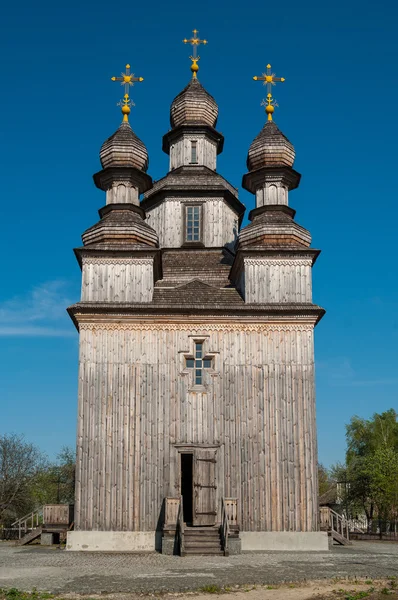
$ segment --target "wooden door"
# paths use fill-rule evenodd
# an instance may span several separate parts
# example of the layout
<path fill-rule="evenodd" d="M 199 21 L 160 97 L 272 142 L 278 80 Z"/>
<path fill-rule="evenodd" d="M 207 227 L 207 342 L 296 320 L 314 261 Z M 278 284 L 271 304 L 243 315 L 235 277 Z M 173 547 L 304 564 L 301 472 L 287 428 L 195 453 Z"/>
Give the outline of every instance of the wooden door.
<path fill-rule="evenodd" d="M 211 526 L 215 524 L 217 515 L 216 496 L 216 450 L 208 450 L 196 449 L 194 456 L 193 480 L 194 486 L 193 519 L 193 525 L 200 526 Z"/>

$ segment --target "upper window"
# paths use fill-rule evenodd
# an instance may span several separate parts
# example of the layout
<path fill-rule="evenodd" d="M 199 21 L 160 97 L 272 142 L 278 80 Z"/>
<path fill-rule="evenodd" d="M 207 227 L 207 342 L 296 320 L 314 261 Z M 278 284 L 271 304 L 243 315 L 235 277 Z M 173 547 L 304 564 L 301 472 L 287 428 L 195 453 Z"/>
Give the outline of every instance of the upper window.
<path fill-rule="evenodd" d="M 190 163 L 192 164 L 196 164 L 198 163 L 197 156 L 197 141 L 191 141 L 191 156 Z"/>
<path fill-rule="evenodd" d="M 186 368 L 194 369 L 194 377 L 195 385 L 203 385 L 203 369 L 212 369 L 212 358 L 208 357 L 204 357 L 203 352 L 203 342 L 195 342 L 195 354 L 194 358 L 186 358 Z"/>
<path fill-rule="evenodd" d="M 185 224 L 186 228 L 185 235 L 185 242 L 200 242 L 201 226 L 201 205 L 192 205 L 190 206 L 186 206 L 186 215 Z"/>

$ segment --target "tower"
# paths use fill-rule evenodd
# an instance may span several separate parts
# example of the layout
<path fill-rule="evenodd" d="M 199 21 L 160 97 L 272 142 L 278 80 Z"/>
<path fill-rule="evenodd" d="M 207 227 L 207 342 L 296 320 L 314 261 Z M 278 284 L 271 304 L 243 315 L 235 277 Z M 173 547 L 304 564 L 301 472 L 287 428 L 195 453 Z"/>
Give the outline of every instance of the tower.
<path fill-rule="evenodd" d="M 128 67 L 119 79 L 126 88 L 122 104 L 123 122 L 100 150 L 102 170 L 93 177 L 97 187 L 106 192 L 106 205 L 100 211 L 100 221 L 83 234 L 83 246 L 75 251 L 82 269 L 82 299 L 68 310 L 80 334 L 75 531 L 68 533 L 67 550 L 161 550 L 168 554 L 185 535 L 185 552 L 198 550 L 195 534 L 205 528 L 208 535 L 219 536 L 218 550 L 228 547 L 230 552 L 259 549 L 327 549 L 327 535 L 318 531 L 313 329 L 325 311 L 311 302 L 311 268 L 319 252 L 310 248 L 310 234 L 294 221 L 294 212 L 288 205 L 288 192 L 298 186 L 300 176 L 293 168 L 294 148 L 270 119 L 250 147 L 243 186 L 256 195 L 256 208 L 249 214 L 250 224 L 240 230 L 244 210 L 236 189 L 216 171 L 217 157 L 223 148 L 224 137 L 217 131 L 218 104 L 199 82 L 197 47 L 202 42 L 194 30 L 192 61 L 190 82 L 172 102 L 170 110 L 171 130 L 163 136 L 163 149 L 170 157 L 168 174 L 154 184 L 148 174 L 148 153 L 127 122 L 130 109 L 129 87 L 135 80 Z M 268 96 L 266 109 L 271 118 L 275 103 Z"/>

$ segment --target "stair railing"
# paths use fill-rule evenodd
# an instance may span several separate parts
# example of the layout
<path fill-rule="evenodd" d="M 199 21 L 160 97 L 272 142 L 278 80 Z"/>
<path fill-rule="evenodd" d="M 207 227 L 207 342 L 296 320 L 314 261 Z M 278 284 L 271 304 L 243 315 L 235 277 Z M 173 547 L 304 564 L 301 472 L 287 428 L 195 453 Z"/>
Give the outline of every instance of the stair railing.
<path fill-rule="evenodd" d="M 229 527 L 228 516 L 227 514 L 224 497 L 221 500 L 221 526 L 220 531 L 223 545 L 224 553 L 228 552 L 228 547 Z"/>
<path fill-rule="evenodd" d="M 20 539 L 30 531 L 40 526 L 40 519 L 43 514 L 43 509 L 41 508 L 36 511 L 31 512 L 12 523 L 11 526 L 13 528 L 18 528 L 18 535 Z"/>
<path fill-rule="evenodd" d="M 349 541 L 349 525 L 347 519 L 333 510 L 329 508 L 329 526 L 332 532 L 336 532 L 337 533 Z"/>
<path fill-rule="evenodd" d="M 178 509 L 177 526 L 179 546 L 180 557 L 185 555 L 184 527 L 183 506 L 183 498 L 181 495 Z"/>

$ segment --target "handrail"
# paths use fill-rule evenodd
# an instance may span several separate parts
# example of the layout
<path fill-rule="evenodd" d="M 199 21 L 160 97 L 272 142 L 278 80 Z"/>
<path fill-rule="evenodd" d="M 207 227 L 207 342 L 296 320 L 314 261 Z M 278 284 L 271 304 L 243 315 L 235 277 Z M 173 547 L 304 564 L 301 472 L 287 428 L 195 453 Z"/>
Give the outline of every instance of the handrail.
<path fill-rule="evenodd" d="M 19 540 L 22 536 L 22 531 L 24 536 L 30 528 L 32 530 L 39 526 L 39 518 L 43 513 L 43 509 L 42 508 L 31 512 L 12 523 L 11 526 L 12 527 L 18 528 L 19 534 Z M 28 523 L 30 519 L 31 525 L 29 528 Z"/>
<path fill-rule="evenodd" d="M 223 545 L 224 553 L 228 553 L 228 545 L 229 529 L 229 525 L 228 518 L 226 510 L 224 498 L 222 496 L 221 501 L 221 533 Z"/>
<path fill-rule="evenodd" d="M 184 556 L 185 551 L 184 534 L 184 529 L 183 506 L 183 498 L 181 495 L 180 499 L 178 511 L 178 515 L 177 522 L 178 530 L 179 546 L 180 556 Z"/>
<path fill-rule="evenodd" d="M 332 531 L 335 531 L 348 540 L 349 540 L 349 527 L 347 519 L 343 516 L 339 514 L 332 509 L 329 508 L 329 523 Z"/>

